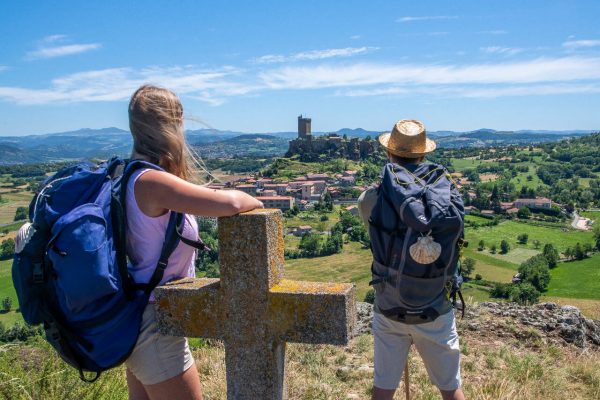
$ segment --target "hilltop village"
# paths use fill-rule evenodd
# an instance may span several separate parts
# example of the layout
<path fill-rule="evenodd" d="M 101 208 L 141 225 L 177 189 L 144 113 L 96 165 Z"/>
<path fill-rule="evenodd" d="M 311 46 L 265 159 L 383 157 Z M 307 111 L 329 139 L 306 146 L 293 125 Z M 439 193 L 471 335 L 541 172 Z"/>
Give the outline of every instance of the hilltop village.
<path fill-rule="evenodd" d="M 298 120 L 298 138 L 290 141 L 286 157 L 307 162 L 318 160 L 325 161 L 335 158 L 356 161 L 350 165 L 357 166 L 359 162 L 362 168 L 344 170 L 338 173 L 308 173 L 288 179 L 279 176 L 272 178 L 259 174 L 240 177 L 227 183 L 216 183 L 208 186 L 217 189 L 236 189 L 256 197 L 268 208 L 278 208 L 285 212 L 289 210 L 307 211 L 313 209 L 324 201 L 342 205 L 342 210 L 358 215 L 356 204 L 359 194 L 370 186 L 376 183 L 383 160 L 377 140 L 353 138 L 349 139 L 336 134 L 314 137 L 311 132 L 311 119 L 299 115 Z M 537 196 L 533 190 L 521 192 L 519 198 L 509 201 L 505 194 L 492 191 L 484 194 L 480 192 L 471 175 L 455 171 L 450 175 L 463 195 L 465 203 L 465 213 L 491 218 L 501 215 L 509 217 L 529 217 L 527 210 L 532 210 L 538 214 L 540 219 L 555 219 L 568 213 L 564 206 L 544 197 Z M 579 229 L 586 229 L 589 220 L 581 219 Z M 496 174 L 481 174 L 482 178 L 498 179 Z M 365 163 L 376 169 L 369 174 L 365 173 Z M 297 229 L 303 232 L 310 231 L 311 226 L 302 226 Z"/>

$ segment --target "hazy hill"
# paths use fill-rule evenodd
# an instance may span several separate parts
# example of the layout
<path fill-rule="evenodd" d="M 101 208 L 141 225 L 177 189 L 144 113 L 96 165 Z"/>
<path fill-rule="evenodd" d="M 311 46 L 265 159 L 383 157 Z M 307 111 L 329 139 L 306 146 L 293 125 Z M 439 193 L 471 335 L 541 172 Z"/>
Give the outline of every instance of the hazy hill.
<path fill-rule="evenodd" d="M 73 131 L 22 136 L 8 136 L 0 137 L 0 164 L 34 163 L 87 158 L 108 158 L 115 155 L 126 156 L 130 153 L 132 144 L 131 136 L 128 131 L 113 127 L 98 129 L 81 129 Z M 186 134 L 189 143 L 197 146 L 200 151 L 205 151 L 205 157 L 218 157 L 252 155 L 262 156 L 283 155 L 287 149 L 287 141 L 298 136 L 296 132 L 250 133 L 210 129 L 188 130 Z M 554 141 L 569 137 L 581 136 L 591 132 L 579 130 L 569 131 L 539 131 L 523 130 L 512 132 L 502 132 L 491 129 L 481 129 L 470 132 L 435 131 L 427 133 L 436 139 L 439 147 L 478 147 L 495 145 L 524 144 Z M 343 136 L 364 138 L 368 136 L 374 138 L 382 132 L 370 131 L 360 128 L 343 128 L 334 133 Z M 327 132 L 313 132 L 314 137 L 323 135 Z"/>

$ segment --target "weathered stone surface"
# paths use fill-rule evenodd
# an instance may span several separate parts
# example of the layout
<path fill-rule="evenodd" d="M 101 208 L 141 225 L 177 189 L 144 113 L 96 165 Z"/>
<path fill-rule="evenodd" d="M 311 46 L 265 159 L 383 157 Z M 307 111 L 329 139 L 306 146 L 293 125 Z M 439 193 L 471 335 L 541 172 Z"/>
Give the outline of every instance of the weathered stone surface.
<path fill-rule="evenodd" d="M 354 286 L 350 284 L 335 284 L 291 281 L 283 279 L 284 249 L 281 214 L 280 210 L 257 210 L 237 216 L 219 219 L 219 234 L 221 279 L 186 279 L 156 289 L 159 329 L 167 334 L 220 338 L 225 344 L 228 399 L 286 399 L 285 376 L 285 342 L 346 344 L 352 335 L 355 321 L 355 301 Z"/>
<path fill-rule="evenodd" d="M 270 301 L 270 316 L 271 330 L 283 341 L 318 344 L 335 344 L 342 345 L 347 344 L 352 335 L 352 329 L 355 324 L 354 320 L 355 314 L 353 309 L 355 301 L 354 296 L 354 285 L 348 284 L 291 281 L 284 279 L 271 288 L 269 295 Z"/>
<path fill-rule="evenodd" d="M 219 279 L 193 279 L 187 278 L 166 284 L 155 291 L 156 301 L 160 310 L 157 314 L 158 323 L 163 333 L 174 336 L 187 336 L 220 339 L 223 330 L 219 323 L 223 320 L 221 313 L 220 300 L 220 284 Z"/>
<path fill-rule="evenodd" d="M 581 348 L 600 350 L 600 321 L 585 318 L 577 308 L 572 306 L 565 306 L 561 307 L 554 303 L 543 303 L 531 306 L 523 306 L 513 303 L 499 302 L 482 302 L 475 306 L 468 306 L 466 311 L 464 320 L 457 318 L 462 329 L 475 332 L 479 335 L 492 334 L 499 337 L 506 337 L 529 338 L 536 335 L 555 343 L 568 343 Z M 371 333 L 371 326 L 373 307 L 367 303 L 357 303 L 357 312 L 356 335 Z M 487 318 L 484 322 L 478 318 L 483 313 L 498 317 Z M 537 331 L 530 331 L 532 326 Z M 514 321 L 507 325 L 507 321 Z"/>

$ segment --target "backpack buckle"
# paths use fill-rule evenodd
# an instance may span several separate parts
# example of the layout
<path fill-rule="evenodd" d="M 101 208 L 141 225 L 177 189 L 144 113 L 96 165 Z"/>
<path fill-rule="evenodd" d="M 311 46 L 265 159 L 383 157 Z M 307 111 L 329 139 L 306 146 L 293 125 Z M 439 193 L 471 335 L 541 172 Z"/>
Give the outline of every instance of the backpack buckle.
<path fill-rule="evenodd" d="M 34 263 L 33 265 L 32 278 L 34 284 L 40 284 L 44 283 L 44 272 L 42 263 Z"/>
<path fill-rule="evenodd" d="M 157 264 L 157 270 L 158 268 L 164 271 L 166 268 L 168 263 L 168 259 L 167 261 L 163 260 L 159 260 Z"/>

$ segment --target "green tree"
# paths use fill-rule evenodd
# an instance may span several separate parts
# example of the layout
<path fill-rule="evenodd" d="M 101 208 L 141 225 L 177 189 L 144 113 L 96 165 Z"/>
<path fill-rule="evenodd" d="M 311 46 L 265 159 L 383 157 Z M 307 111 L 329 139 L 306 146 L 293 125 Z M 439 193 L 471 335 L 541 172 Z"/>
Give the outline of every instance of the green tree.
<path fill-rule="evenodd" d="M 517 236 L 518 242 L 522 244 L 527 244 L 529 237 L 527 233 L 522 233 Z"/>
<path fill-rule="evenodd" d="M 541 242 L 540 241 L 536 239 L 537 240 L 533 240 L 533 244 L 535 249 L 539 249 L 541 245 Z"/>
<path fill-rule="evenodd" d="M 513 286 L 510 290 L 510 297 L 511 301 L 524 305 L 531 305 L 539 302 L 540 292 L 532 285 L 526 282 Z"/>
<path fill-rule="evenodd" d="M 10 238 L 9 238 L 5 240 L 0 244 L 0 258 L 9 258 L 13 256 L 14 255 L 15 247 L 15 243 L 14 239 Z"/>
<path fill-rule="evenodd" d="M 501 254 L 506 254 L 510 251 L 510 247 L 509 243 L 505 240 L 502 240 L 500 246 L 501 250 Z"/>
<path fill-rule="evenodd" d="M 315 256 L 319 255 L 321 248 L 321 239 L 320 235 L 308 232 L 302 236 L 298 249 L 302 251 L 304 255 L 309 256 Z"/>
<path fill-rule="evenodd" d="M 331 233 L 328 237 L 321 251 L 321 255 L 329 255 L 339 253 L 342 251 L 343 245 L 343 237 L 340 231 Z"/>
<path fill-rule="evenodd" d="M 485 243 L 483 239 L 482 238 L 479 242 L 478 247 L 478 251 L 483 251 L 485 248 Z"/>
<path fill-rule="evenodd" d="M 569 247 L 567 247 L 563 253 L 565 257 L 567 260 L 571 260 L 574 256 L 574 252 L 573 248 Z"/>
<path fill-rule="evenodd" d="M 490 292 L 490 296 L 494 298 L 509 298 L 510 293 L 511 285 L 510 283 L 502 283 L 496 282 Z"/>
<path fill-rule="evenodd" d="M 461 269 L 462 275 L 466 277 L 467 278 L 469 278 L 475 269 L 476 262 L 474 259 L 467 257 L 467 259 L 466 257 L 461 265 Z"/>
<path fill-rule="evenodd" d="M 530 218 L 531 214 L 531 211 L 526 207 L 520 207 L 517 213 L 517 217 L 521 219 L 526 219 Z"/>
<path fill-rule="evenodd" d="M 3 311 L 7 312 L 11 310 L 12 306 L 12 300 L 11 298 L 7 296 L 2 301 L 2 307 Z"/>
<path fill-rule="evenodd" d="M 496 244 L 492 244 L 492 246 L 490 248 L 490 253 L 495 254 L 497 252 L 497 248 Z"/>
<path fill-rule="evenodd" d="M 544 246 L 542 255 L 543 254 L 546 259 L 548 263 L 549 268 L 554 268 L 556 267 L 559 260 L 559 256 L 558 252 L 554 246 L 549 243 Z"/>
<path fill-rule="evenodd" d="M 333 211 L 333 200 L 331 194 L 328 192 L 330 191 L 326 191 L 323 198 L 323 206 L 324 210 L 329 211 L 329 212 Z"/>
<path fill-rule="evenodd" d="M 531 257 L 520 265 L 518 271 L 522 282 L 527 282 L 534 286 L 538 291 L 542 292 L 546 290 L 551 278 L 551 276 L 549 272 L 548 263 L 543 254 L 538 254 L 538 255 Z"/>
<path fill-rule="evenodd" d="M 583 260 L 586 256 L 584 251 L 580 243 L 578 242 L 575 247 L 574 250 L 574 255 L 575 259 L 579 260 Z"/>
<path fill-rule="evenodd" d="M 25 207 L 18 207 L 16 210 L 15 214 L 14 221 L 18 221 L 27 219 L 28 217 L 28 209 Z"/>
<path fill-rule="evenodd" d="M 594 234 L 595 245 L 597 250 L 600 251 L 600 225 L 598 225 L 594 227 L 593 236 Z"/>

